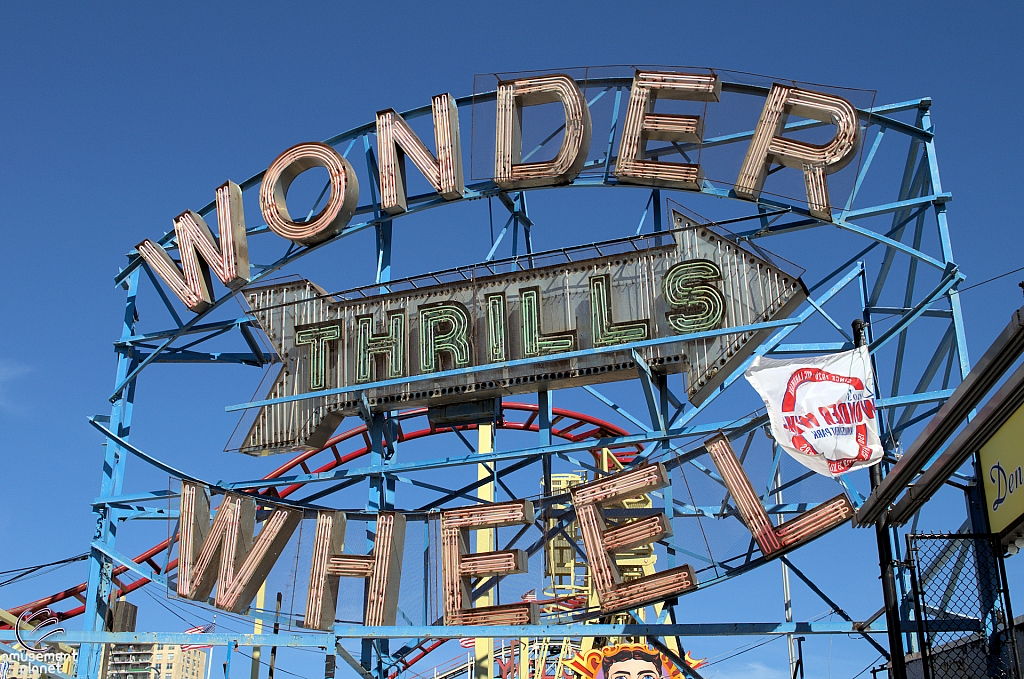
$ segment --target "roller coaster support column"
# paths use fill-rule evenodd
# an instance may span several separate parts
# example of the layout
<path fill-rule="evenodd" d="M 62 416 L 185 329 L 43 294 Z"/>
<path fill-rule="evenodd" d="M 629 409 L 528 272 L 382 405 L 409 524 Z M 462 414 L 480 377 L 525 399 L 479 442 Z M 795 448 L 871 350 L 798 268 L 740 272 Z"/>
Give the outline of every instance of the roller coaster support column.
<path fill-rule="evenodd" d="M 395 437 L 394 422 L 386 413 L 371 413 L 367 411 L 364 415 L 370 438 L 370 464 L 379 467 L 392 459 L 394 452 L 393 446 Z M 381 474 L 370 477 L 367 511 L 374 512 L 381 510 L 389 510 L 394 508 L 396 482 L 393 476 Z M 389 639 L 364 639 L 361 646 L 360 664 L 369 671 L 373 671 L 372 656 L 372 649 L 376 646 L 378 653 L 378 679 L 383 679 L 382 657 L 389 652 Z M 366 548 L 368 553 L 374 548 L 375 534 L 368 530 Z"/>
<path fill-rule="evenodd" d="M 494 643 L 493 638 L 475 638 L 475 652 L 474 675 L 475 679 L 494 679 L 494 659 L 493 655 Z M 496 549 L 496 529 L 489 528 L 475 530 L 475 553 L 488 552 Z M 493 451 L 494 437 L 494 422 L 478 424 L 478 453 L 485 454 Z M 494 501 L 494 485 L 493 481 L 480 486 L 477 494 L 480 499 L 490 503 Z M 476 599 L 476 607 L 492 606 L 496 603 L 495 589 L 491 589 Z M 494 472 L 488 464 L 478 464 L 478 480 L 494 479 Z"/>
<path fill-rule="evenodd" d="M 110 597 L 112 593 L 112 561 L 94 546 L 90 551 L 88 583 L 83 624 L 84 631 L 103 631 Z M 104 446 L 104 462 L 100 498 L 120 495 L 127 452 L 113 441 L 105 441 Z M 129 438 L 136 382 L 133 378 L 118 392 L 112 402 L 109 429 L 123 439 Z M 109 506 L 96 505 L 93 510 L 96 517 L 96 529 L 93 540 L 112 549 L 115 543 L 119 510 Z M 136 301 L 140 271 L 136 269 L 125 282 L 128 291 L 123 320 L 121 340 L 134 336 L 137 318 Z M 97 644 L 81 644 L 76 674 L 79 679 L 88 679 L 99 676 L 102 645 Z M 115 385 L 121 385 L 138 365 L 136 350 L 122 343 L 118 353 Z"/>
<path fill-rule="evenodd" d="M 900 603 L 896 588 L 890 531 L 881 518 L 876 525 L 876 536 L 887 627 L 891 668 L 890 673 L 891 679 L 907 679 L 907 675 L 901 627 Z M 858 319 L 853 322 L 853 336 L 857 347 L 868 344 L 867 326 L 864 321 Z M 872 490 L 882 481 L 881 462 L 869 468 L 871 486 Z"/>

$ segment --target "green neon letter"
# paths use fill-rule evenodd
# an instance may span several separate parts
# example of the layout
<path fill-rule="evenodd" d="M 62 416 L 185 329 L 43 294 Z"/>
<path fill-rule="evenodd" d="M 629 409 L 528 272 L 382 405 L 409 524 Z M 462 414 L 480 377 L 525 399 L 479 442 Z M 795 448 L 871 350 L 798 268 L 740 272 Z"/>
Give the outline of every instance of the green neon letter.
<path fill-rule="evenodd" d="M 640 341 L 648 338 L 648 320 L 614 323 L 610 287 L 611 289 L 610 275 L 595 275 L 590 278 L 590 289 L 591 315 L 594 341 L 594 345 L 598 347 Z"/>
<path fill-rule="evenodd" d="M 453 302 L 445 302 L 420 308 L 420 364 L 422 373 L 434 372 L 440 369 L 440 353 L 448 353 L 452 358 L 453 369 L 470 366 L 470 347 L 468 338 L 469 322 L 469 314 L 463 305 Z"/>
<path fill-rule="evenodd" d="M 671 309 L 666 315 L 667 321 L 676 332 L 682 334 L 706 331 L 717 328 L 721 323 L 724 313 L 725 303 L 724 296 L 712 282 L 722 278 L 721 271 L 715 263 L 705 260 L 694 260 L 677 264 L 669 269 L 663 280 L 663 292 L 666 303 Z"/>
<path fill-rule="evenodd" d="M 550 354 L 572 351 L 575 345 L 575 331 L 553 334 L 544 334 L 541 329 L 540 314 L 540 287 L 520 288 L 520 306 L 523 346 L 523 355 L 527 358 Z"/>
<path fill-rule="evenodd" d="M 296 328 L 295 345 L 310 345 L 309 364 L 310 390 L 323 390 L 326 386 L 326 376 L 329 353 L 329 342 L 339 339 L 341 335 L 341 328 L 338 324 L 301 329 Z"/>
<path fill-rule="evenodd" d="M 405 315 L 403 311 L 387 312 L 387 323 L 390 331 L 381 335 L 373 335 L 374 320 L 372 315 L 357 317 L 356 383 L 373 382 L 376 378 L 376 354 L 384 355 L 387 368 L 387 379 L 401 378 L 405 373 L 404 367 L 405 351 Z"/>
<path fill-rule="evenodd" d="M 499 362 L 507 360 L 508 356 L 507 347 L 507 319 L 505 297 L 504 293 L 496 293 L 485 296 L 487 313 L 488 329 L 488 361 L 493 362 Z"/>

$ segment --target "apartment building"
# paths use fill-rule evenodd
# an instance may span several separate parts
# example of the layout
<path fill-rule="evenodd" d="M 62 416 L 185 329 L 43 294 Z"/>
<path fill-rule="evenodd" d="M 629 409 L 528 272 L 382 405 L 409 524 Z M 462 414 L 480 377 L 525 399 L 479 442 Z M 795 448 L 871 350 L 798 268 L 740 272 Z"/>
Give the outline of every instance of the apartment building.
<path fill-rule="evenodd" d="M 183 650 L 180 645 L 160 644 L 121 644 L 110 647 L 106 664 L 106 679 L 204 679 L 206 673 L 207 651 L 199 649 Z"/>

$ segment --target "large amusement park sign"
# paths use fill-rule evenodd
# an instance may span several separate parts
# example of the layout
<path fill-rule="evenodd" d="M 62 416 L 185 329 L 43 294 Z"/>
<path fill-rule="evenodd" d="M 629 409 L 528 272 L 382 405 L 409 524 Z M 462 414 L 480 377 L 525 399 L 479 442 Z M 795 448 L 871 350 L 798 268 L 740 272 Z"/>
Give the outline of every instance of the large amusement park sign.
<path fill-rule="evenodd" d="M 213 275 L 230 289 L 242 291 L 252 320 L 266 333 L 282 365 L 239 450 L 254 455 L 321 448 L 343 418 L 425 405 L 435 407 L 553 388 L 628 379 L 642 366 L 658 374 L 685 373 L 690 403 L 698 404 L 753 352 L 770 330 L 720 332 L 786 317 L 808 297 L 802 280 L 765 259 L 762 252 L 721 236 L 714 228 L 674 212 L 669 231 L 456 269 L 332 294 L 306 279 L 252 287 L 240 186 L 228 181 L 216 191 L 217 237 L 198 212 L 186 211 L 174 220 L 174 240 L 140 242 L 137 252 L 189 310 L 199 313 L 211 307 Z M 270 511 L 254 539 L 257 501 L 252 495 L 227 492 L 211 525 L 211 488 L 187 479 L 182 484 L 177 591 L 181 597 L 206 601 L 216 584 L 215 605 L 230 611 L 245 611 L 304 515 L 300 508 L 259 498 L 258 506 Z M 804 176 L 807 215 L 824 222 L 833 219 L 826 175 L 847 165 L 857 152 L 860 130 L 856 109 L 842 97 L 779 84 L 771 86 L 734 183 L 735 197 L 757 201 L 772 164 L 794 168 Z M 499 82 L 496 97 L 493 182 L 501 191 L 571 184 L 585 166 L 592 130 L 587 102 L 574 78 L 555 74 Z M 631 522 L 605 522 L 605 507 L 666 487 L 670 481 L 662 463 L 628 469 L 570 489 L 567 499 L 579 525 L 600 613 L 613 613 L 669 599 L 698 586 L 689 564 L 626 580 L 614 555 L 670 536 L 669 518 L 657 511 Z M 283 152 L 262 176 L 259 210 L 270 231 L 300 246 L 314 246 L 340 234 L 355 214 L 360 189 L 351 163 L 327 143 L 302 143 Z M 650 160 L 647 142 L 700 143 L 704 128 L 702 117 L 654 112 L 657 98 L 718 103 L 723 86 L 717 75 L 640 71 L 632 81 L 613 177 L 617 183 L 700 191 L 704 175 L 699 164 Z M 406 519 L 402 512 L 378 512 L 374 547 L 368 556 L 344 553 L 346 512 L 318 510 L 304 626 L 317 630 L 334 625 L 339 577 L 366 579 L 364 622 L 368 625 L 395 625 Z M 471 552 L 469 531 L 535 522 L 534 503 L 520 500 L 443 510 L 440 517 L 444 621 L 448 625 L 536 623 L 538 605 L 528 602 L 473 608 L 472 582 L 527 570 L 527 558 L 521 550 Z M 465 198 L 458 110 L 450 94 L 433 97 L 434 153 L 394 109 L 379 112 L 376 121 L 379 210 L 394 217 L 408 210 L 404 171 L 408 162 L 425 177 L 441 201 Z M 720 434 L 706 441 L 707 451 L 764 557 L 775 557 L 850 519 L 854 508 L 842 494 L 775 527 L 726 437 Z M 523 109 L 548 102 L 564 107 L 564 136 L 553 160 L 524 163 L 522 152 Z M 293 218 L 286 198 L 295 177 L 313 167 L 328 170 L 327 204 L 307 221 Z M 831 141 L 817 145 L 782 136 L 790 113 L 834 126 Z"/>
<path fill-rule="evenodd" d="M 640 342 L 639 357 L 661 373 L 686 372 L 689 401 L 698 404 L 765 339 L 767 331 L 716 335 L 700 342 L 658 343 L 659 339 L 763 322 L 787 315 L 807 297 L 802 281 L 770 264 L 756 251 L 717 236 L 713 230 L 677 214 L 667 236 L 596 244 L 579 252 L 560 251 L 531 257 L 529 263 L 487 264 L 330 296 L 309 280 L 244 290 L 252 315 L 273 343 L 283 366 L 240 449 L 254 455 L 317 448 L 347 415 L 417 405 L 468 401 L 535 390 L 539 384 L 560 387 L 621 379 L 635 369 L 634 349 Z M 557 74 L 503 81 L 497 86 L 493 181 L 502 190 L 570 184 L 583 168 L 591 140 L 591 114 L 578 84 L 570 76 Z M 757 201 L 771 164 L 797 168 L 803 175 L 808 213 L 817 220 L 833 219 L 826 175 L 847 165 L 857 152 L 860 128 L 855 107 L 841 97 L 783 85 L 772 85 L 734 183 L 735 197 Z M 259 196 L 260 212 L 270 230 L 300 246 L 312 246 L 339 235 L 353 217 L 360 191 L 350 162 L 328 144 L 302 143 L 283 152 L 264 173 Z M 639 71 L 632 81 L 613 178 L 618 183 L 700 191 L 704 175 L 699 164 L 648 160 L 647 142 L 700 143 L 703 132 L 702 116 L 655 113 L 657 98 L 717 103 L 722 87 L 718 75 Z M 249 261 L 240 187 L 229 181 L 216 191 L 217 239 L 200 214 L 188 210 L 174 220 L 174 240 L 140 242 L 137 252 L 190 310 L 200 313 L 212 304 L 212 275 L 232 290 L 249 283 Z M 379 209 L 390 216 L 406 212 L 405 166 L 410 161 L 445 202 L 465 197 L 458 109 L 449 93 L 432 98 L 435 155 L 394 109 L 379 112 L 376 121 Z M 522 161 L 522 124 L 524 107 L 559 102 L 564 110 L 564 136 L 555 158 L 541 163 Z M 311 167 L 326 168 L 330 179 L 326 205 L 308 220 L 293 219 L 286 201 L 292 180 Z M 782 136 L 790 113 L 835 126 L 835 134 L 826 144 L 813 144 Z M 181 262 L 173 261 L 167 249 L 177 247 Z"/>

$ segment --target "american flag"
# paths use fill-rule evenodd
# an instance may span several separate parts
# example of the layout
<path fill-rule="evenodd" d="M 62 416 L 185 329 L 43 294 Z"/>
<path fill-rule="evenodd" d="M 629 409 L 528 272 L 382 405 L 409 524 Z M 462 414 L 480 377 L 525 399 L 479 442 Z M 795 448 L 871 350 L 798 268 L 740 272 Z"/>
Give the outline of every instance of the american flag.
<path fill-rule="evenodd" d="M 461 638 L 459 642 L 460 647 L 468 649 L 475 648 L 475 638 L 471 638 L 467 637 L 468 638 Z"/>
<path fill-rule="evenodd" d="M 537 592 L 535 588 L 524 593 L 521 598 L 522 602 L 537 602 Z"/>
<path fill-rule="evenodd" d="M 192 627 L 184 631 L 185 634 L 195 634 L 212 633 L 215 629 L 215 622 L 204 625 Z M 180 650 L 193 650 L 198 649 L 211 648 L 212 646 L 208 644 L 204 645 L 200 644 L 194 645 L 182 645 Z"/>

